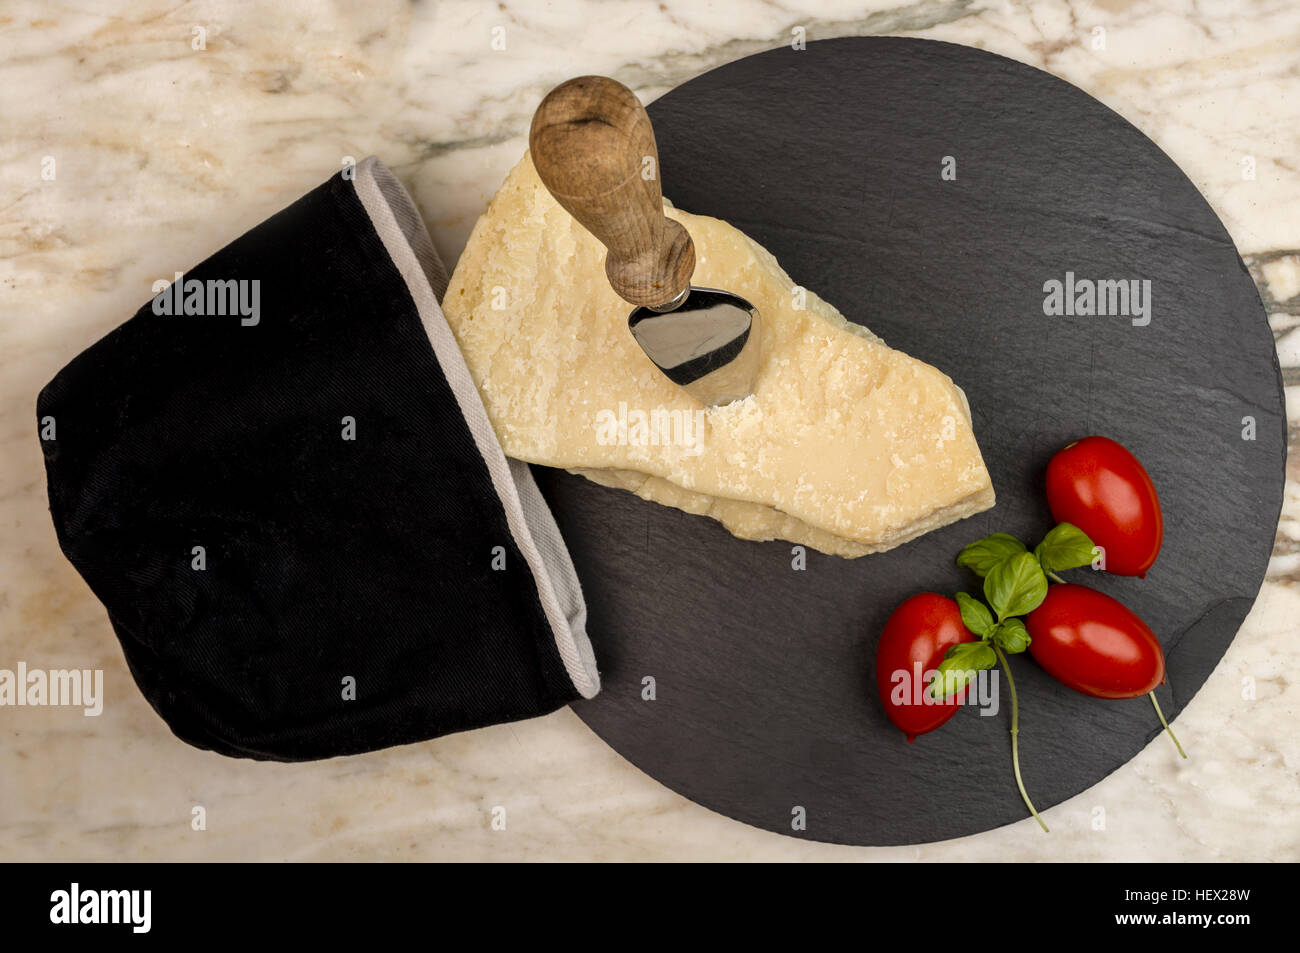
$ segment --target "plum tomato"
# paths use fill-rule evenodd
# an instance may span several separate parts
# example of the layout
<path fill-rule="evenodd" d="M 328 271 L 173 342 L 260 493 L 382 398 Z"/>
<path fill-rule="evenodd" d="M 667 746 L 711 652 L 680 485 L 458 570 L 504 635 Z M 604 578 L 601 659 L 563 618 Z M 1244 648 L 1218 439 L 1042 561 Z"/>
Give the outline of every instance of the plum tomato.
<path fill-rule="evenodd" d="M 1024 619 L 1031 639 L 1029 652 L 1045 670 L 1060 682 L 1086 695 L 1108 699 L 1133 698 L 1152 692 L 1165 678 L 1165 659 L 1158 639 L 1142 619 L 1117 600 L 1101 592 L 1082 585 L 1065 583 L 1052 585 L 1041 605 Z"/>
<path fill-rule="evenodd" d="M 876 678 L 878 691 L 888 717 L 912 742 L 917 735 L 935 730 L 949 720 L 964 701 L 965 689 L 942 701 L 934 701 L 925 691 L 929 673 L 937 669 L 947 651 L 959 643 L 973 641 L 975 637 L 963 624 L 958 604 L 954 599 L 934 593 L 920 593 L 902 602 L 886 622 L 877 647 L 876 660 Z"/>
<path fill-rule="evenodd" d="M 1055 521 L 1071 523 L 1088 535 L 1094 544 L 1104 549 L 1105 571 L 1120 575 L 1143 577 L 1155 561 L 1163 541 L 1163 517 L 1156 489 L 1148 473 L 1134 455 L 1118 442 L 1103 436 L 1090 436 L 1070 444 L 1055 454 L 1047 467 L 1046 494 Z"/>

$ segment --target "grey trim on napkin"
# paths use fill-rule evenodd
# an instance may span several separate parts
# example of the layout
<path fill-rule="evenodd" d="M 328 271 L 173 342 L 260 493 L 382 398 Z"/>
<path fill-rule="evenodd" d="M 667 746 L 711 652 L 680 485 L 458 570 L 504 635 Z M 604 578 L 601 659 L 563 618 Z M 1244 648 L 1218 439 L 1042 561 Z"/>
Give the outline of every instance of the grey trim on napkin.
<path fill-rule="evenodd" d="M 407 285 L 441 368 L 454 394 L 502 504 L 512 534 L 536 581 L 540 601 L 553 632 L 556 648 L 575 689 L 586 699 L 595 696 L 601 688 L 594 654 L 585 629 L 587 611 L 576 572 L 558 527 L 526 464 L 505 457 L 461 351 L 441 311 L 440 302 L 449 278 L 413 201 L 403 185 L 378 158 L 370 156 L 355 166 L 353 181 L 359 197 L 377 233 Z"/>

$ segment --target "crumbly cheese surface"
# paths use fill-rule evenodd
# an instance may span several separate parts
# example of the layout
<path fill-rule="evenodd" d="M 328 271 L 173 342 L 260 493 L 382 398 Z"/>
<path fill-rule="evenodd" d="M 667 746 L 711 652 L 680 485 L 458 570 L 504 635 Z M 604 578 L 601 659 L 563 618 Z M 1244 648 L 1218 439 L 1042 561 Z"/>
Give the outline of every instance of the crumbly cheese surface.
<path fill-rule="evenodd" d="M 524 461 L 562 468 L 653 501 L 717 519 L 737 537 L 756 540 L 785 539 L 848 558 L 878 552 L 993 506 L 994 492 L 970 424 L 965 396 L 943 372 L 890 347 L 809 291 L 800 296 L 771 253 L 725 222 L 664 207 L 692 235 L 698 260 L 692 284 L 729 290 L 754 303 L 762 318 L 762 354 L 753 396 L 726 406 L 706 408 L 669 381 L 642 352 L 626 326 L 631 307 L 611 290 L 604 272 L 604 247 L 551 198 L 525 154 L 479 219 L 452 277 L 442 304 L 505 452 Z"/>

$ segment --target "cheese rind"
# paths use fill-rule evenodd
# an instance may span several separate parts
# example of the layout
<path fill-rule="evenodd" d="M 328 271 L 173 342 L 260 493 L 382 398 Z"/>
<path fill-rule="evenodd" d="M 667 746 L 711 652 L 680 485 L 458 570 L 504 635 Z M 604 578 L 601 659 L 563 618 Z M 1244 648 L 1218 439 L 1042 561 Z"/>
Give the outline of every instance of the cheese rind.
<path fill-rule="evenodd" d="M 443 306 L 506 454 L 525 461 L 566 469 L 654 501 L 717 519 L 737 537 L 758 540 L 782 538 L 847 558 L 887 550 L 930 530 L 989 508 L 995 495 L 975 439 L 964 395 L 942 371 L 890 348 L 812 293 L 797 289 L 769 252 L 722 220 L 681 212 L 665 202 L 665 213 L 688 228 L 696 247 L 695 285 L 731 290 L 752 302 L 762 315 L 762 354 L 753 396 L 726 406 L 705 408 L 668 380 L 641 351 L 626 326 L 630 306 L 612 291 L 604 273 L 604 247 L 550 197 L 525 154 L 479 219 L 450 281 Z"/>

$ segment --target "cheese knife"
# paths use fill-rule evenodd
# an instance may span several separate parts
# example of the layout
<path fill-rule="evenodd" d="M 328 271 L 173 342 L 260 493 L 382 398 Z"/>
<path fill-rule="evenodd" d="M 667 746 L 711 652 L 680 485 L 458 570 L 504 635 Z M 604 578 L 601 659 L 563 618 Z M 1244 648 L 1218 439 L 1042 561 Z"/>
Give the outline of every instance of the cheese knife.
<path fill-rule="evenodd" d="M 644 352 L 660 371 L 704 405 L 722 405 L 751 395 L 762 345 L 760 312 L 745 299 L 728 291 L 691 286 L 696 252 L 686 228 L 664 215 L 656 141 L 648 115 L 630 88 L 603 76 L 581 76 L 550 90 L 533 117 L 529 139 L 531 157 L 540 178 L 555 200 L 606 247 L 605 272 L 613 290 L 634 307 L 628 318 L 629 330 Z"/>

